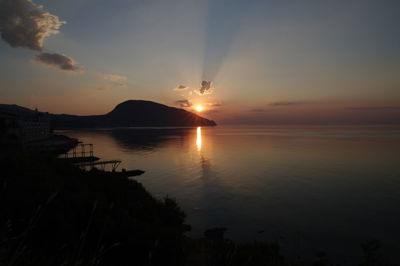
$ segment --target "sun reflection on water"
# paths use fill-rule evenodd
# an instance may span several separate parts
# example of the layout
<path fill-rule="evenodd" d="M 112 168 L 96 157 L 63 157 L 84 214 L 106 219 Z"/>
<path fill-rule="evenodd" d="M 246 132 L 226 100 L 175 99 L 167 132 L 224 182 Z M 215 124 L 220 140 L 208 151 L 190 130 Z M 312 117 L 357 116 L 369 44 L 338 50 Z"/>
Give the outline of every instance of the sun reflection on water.
<path fill-rule="evenodd" d="M 197 133 L 196 142 L 197 150 L 200 151 L 201 151 L 202 142 L 201 127 L 197 127 Z"/>

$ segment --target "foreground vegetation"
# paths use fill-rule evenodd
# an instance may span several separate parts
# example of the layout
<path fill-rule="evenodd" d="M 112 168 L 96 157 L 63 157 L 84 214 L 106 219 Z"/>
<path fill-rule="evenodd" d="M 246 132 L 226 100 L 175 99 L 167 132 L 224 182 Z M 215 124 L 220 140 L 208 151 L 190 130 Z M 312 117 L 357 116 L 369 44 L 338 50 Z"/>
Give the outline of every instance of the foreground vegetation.
<path fill-rule="evenodd" d="M 137 182 L 96 170 L 88 172 L 80 170 L 50 156 L 41 156 L 20 153 L 1 157 L 1 168 L 3 172 L 0 179 L 1 188 L 0 201 L 0 259 L 2 264 L 9 265 L 127 265 L 127 261 L 135 262 L 136 265 L 179 265 L 182 251 L 183 235 L 185 228 L 184 221 L 185 215 L 178 207 L 175 201 L 167 198 L 161 201 L 154 198 Z"/>

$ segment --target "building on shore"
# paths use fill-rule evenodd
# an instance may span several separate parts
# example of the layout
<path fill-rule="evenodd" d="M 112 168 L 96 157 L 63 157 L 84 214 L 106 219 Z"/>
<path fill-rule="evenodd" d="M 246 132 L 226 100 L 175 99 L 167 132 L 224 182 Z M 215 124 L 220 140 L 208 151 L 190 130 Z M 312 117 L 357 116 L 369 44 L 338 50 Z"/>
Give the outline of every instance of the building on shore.
<path fill-rule="evenodd" d="M 50 117 L 47 113 L 43 113 L 36 111 L 38 110 L 27 112 L 28 111 L 8 110 L 0 110 L 0 120 L 1 134 L 5 137 L 13 138 L 22 142 L 28 142 L 47 139 L 51 135 L 50 124 Z"/>

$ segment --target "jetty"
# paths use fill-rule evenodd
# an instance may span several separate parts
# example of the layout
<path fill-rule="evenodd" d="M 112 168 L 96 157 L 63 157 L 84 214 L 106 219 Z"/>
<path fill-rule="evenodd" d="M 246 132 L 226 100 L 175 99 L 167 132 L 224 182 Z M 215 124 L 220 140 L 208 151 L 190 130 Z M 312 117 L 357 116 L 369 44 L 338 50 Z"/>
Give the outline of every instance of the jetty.
<path fill-rule="evenodd" d="M 89 143 L 80 143 L 73 147 L 71 151 L 66 152 L 62 158 L 63 159 L 71 163 L 76 166 L 86 169 L 88 166 L 91 170 L 97 166 L 99 166 L 102 171 L 106 171 L 106 166 L 110 166 L 111 170 L 110 173 L 114 175 L 120 176 L 127 177 L 142 175 L 146 171 L 135 169 L 137 170 L 128 170 L 122 169 L 122 171 L 116 171 L 118 167 L 122 161 L 120 160 L 107 160 L 101 161 L 99 157 L 94 156 L 93 149 L 93 144 Z"/>
<path fill-rule="evenodd" d="M 79 162 L 73 164 L 80 167 L 85 167 L 89 166 L 92 167 L 97 166 L 101 166 L 103 171 L 105 169 L 106 165 L 111 165 L 111 168 L 114 173 L 115 171 L 121 162 L 121 160 L 109 160 L 107 161 L 97 161 Z"/>

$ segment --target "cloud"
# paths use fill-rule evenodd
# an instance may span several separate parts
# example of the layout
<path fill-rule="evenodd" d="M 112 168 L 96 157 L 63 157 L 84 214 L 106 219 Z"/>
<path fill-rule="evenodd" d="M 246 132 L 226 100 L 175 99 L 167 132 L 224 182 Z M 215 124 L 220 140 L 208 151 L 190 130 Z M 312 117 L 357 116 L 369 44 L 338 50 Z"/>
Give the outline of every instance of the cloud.
<path fill-rule="evenodd" d="M 252 109 L 247 112 L 265 112 L 265 109 Z"/>
<path fill-rule="evenodd" d="M 201 93 L 201 89 L 195 90 L 193 90 L 190 94 L 196 93 L 195 94 L 203 96 L 201 95 L 209 95 L 213 94 L 214 90 L 211 88 L 207 90 L 202 92 Z"/>
<path fill-rule="evenodd" d="M 203 112 L 208 115 L 220 113 L 220 110 L 212 109 L 211 110 L 207 110 Z"/>
<path fill-rule="evenodd" d="M 184 85 L 179 85 L 178 87 L 174 88 L 173 89 L 173 90 L 178 91 L 184 90 L 188 89 L 188 87 Z"/>
<path fill-rule="evenodd" d="M 189 107 L 193 106 L 193 104 L 188 100 L 179 100 L 175 102 L 178 106 L 186 108 Z"/>
<path fill-rule="evenodd" d="M 312 102 L 300 101 L 284 101 L 282 102 L 274 102 L 269 105 L 274 106 L 289 106 L 302 105 L 309 104 Z"/>
<path fill-rule="evenodd" d="M 36 51 L 42 51 L 45 39 L 51 35 L 58 33 L 61 26 L 67 22 L 63 21 L 60 21 L 59 17 L 49 13 L 43 9 L 43 6 L 36 4 L 31 0 L 0 0 L 0 37 L 12 47 L 21 47 L 30 49 Z M 77 72 L 82 72 L 82 68 L 79 67 L 73 59 L 62 54 L 54 53 L 40 53 L 36 56 L 35 60 L 49 66 L 55 67 L 61 70 Z"/>
<path fill-rule="evenodd" d="M 120 83 L 127 80 L 127 77 L 121 75 L 113 74 L 100 74 L 101 78 L 103 78 L 105 80 L 117 83 Z"/>
<path fill-rule="evenodd" d="M 223 104 L 219 102 L 210 102 L 206 103 L 208 106 L 213 107 L 219 107 L 223 106 Z"/>
<path fill-rule="evenodd" d="M 366 106 L 362 107 L 349 107 L 346 109 L 352 110 L 369 111 L 373 111 L 390 110 L 400 110 L 400 107 L 394 106 Z"/>
<path fill-rule="evenodd" d="M 33 3 L 32 0 L 0 0 L 0 26 L 1 38 L 11 46 L 14 47 L 23 47 L 38 51 L 41 51 L 43 46 L 44 40 L 50 35 L 58 33 L 61 26 L 67 22 L 63 21 L 60 21 L 58 17 L 49 13 L 43 9 L 43 6 Z"/>
<path fill-rule="evenodd" d="M 77 65 L 77 63 L 71 58 L 65 55 L 60 54 L 56 53 L 41 53 L 37 55 L 35 59 L 36 61 L 51 67 L 57 68 L 61 70 L 75 72 L 81 72 L 83 69 Z"/>
<path fill-rule="evenodd" d="M 199 91 L 201 95 L 206 94 L 210 94 L 207 92 L 212 92 L 210 91 L 211 87 L 211 83 L 212 85 L 211 81 L 209 81 L 203 80 L 201 84 L 201 89 L 200 87 Z"/>

